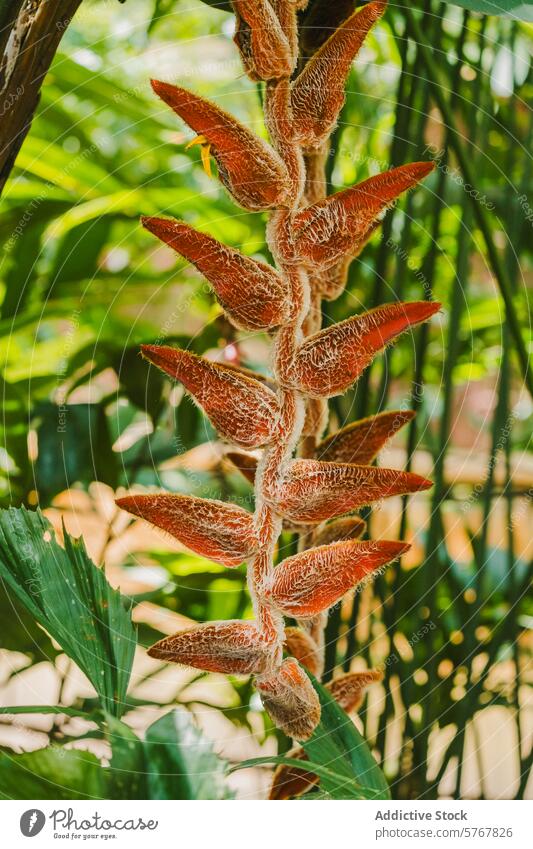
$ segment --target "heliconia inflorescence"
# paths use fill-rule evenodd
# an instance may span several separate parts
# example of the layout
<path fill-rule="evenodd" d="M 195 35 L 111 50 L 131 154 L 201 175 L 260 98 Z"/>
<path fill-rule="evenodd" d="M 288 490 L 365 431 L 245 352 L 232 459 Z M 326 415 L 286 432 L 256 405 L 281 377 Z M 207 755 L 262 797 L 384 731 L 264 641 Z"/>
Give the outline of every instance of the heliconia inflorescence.
<path fill-rule="evenodd" d="M 319 678 L 323 668 L 323 630 L 328 609 L 350 591 L 409 549 L 405 542 L 360 539 L 366 524 L 354 511 L 385 498 L 425 490 L 431 483 L 417 474 L 370 465 L 381 448 L 414 414 L 403 411 L 384 412 L 327 435 L 327 398 L 346 392 L 378 354 L 405 332 L 434 315 L 441 305 L 430 301 L 388 303 L 321 330 L 321 300 L 337 298 L 345 286 L 349 266 L 373 234 L 388 207 L 432 171 L 430 162 L 410 163 L 374 176 L 359 184 L 326 197 L 324 167 L 331 135 L 343 104 L 346 77 L 363 40 L 385 10 L 385 0 L 374 0 L 355 13 L 350 0 L 233 0 L 236 22 L 235 40 L 248 76 L 264 85 L 264 111 L 270 141 L 263 140 L 220 107 L 185 89 L 153 80 L 153 90 L 197 134 L 191 143 L 200 145 L 203 164 L 209 174 L 213 157 L 219 178 L 235 202 L 248 211 L 268 211 L 267 243 L 277 267 L 250 258 L 182 221 L 156 217 L 143 217 L 143 226 L 203 273 L 230 322 L 240 330 L 269 332 L 272 340 L 272 378 L 268 380 L 238 366 L 218 363 L 179 348 L 144 344 L 143 357 L 184 386 L 223 438 L 232 445 L 227 458 L 254 484 L 255 513 L 224 502 L 172 494 L 133 494 L 118 500 L 120 506 L 171 534 L 192 551 L 232 568 L 246 561 L 255 620 L 201 623 L 161 640 L 148 651 L 154 657 L 220 673 L 253 675 L 263 704 L 277 726 L 298 741 L 309 739 L 320 719 L 320 702 L 306 670 Z M 342 676 L 328 685 L 334 698 L 348 712 L 359 706 L 365 687 L 381 677 L 374 669 Z M 284 798 L 304 792 L 318 779 L 305 770 L 305 753 L 295 750 L 303 769 L 278 769 L 271 797 Z M 299 552 L 274 566 L 275 550 L 282 527 L 300 533 Z M 285 628 L 285 616 L 298 623 Z"/>

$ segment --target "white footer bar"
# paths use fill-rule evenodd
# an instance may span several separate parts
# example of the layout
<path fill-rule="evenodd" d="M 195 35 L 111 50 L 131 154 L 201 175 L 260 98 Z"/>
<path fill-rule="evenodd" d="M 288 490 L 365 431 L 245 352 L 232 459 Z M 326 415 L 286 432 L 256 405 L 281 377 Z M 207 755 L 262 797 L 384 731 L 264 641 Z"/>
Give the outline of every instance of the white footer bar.
<path fill-rule="evenodd" d="M 366 849 L 370 846 L 416 849 L 420 847 L 445 847 L 453 840 L 454 849 L 480 846 L 504 849 L 526 849 L 533 846 L 533 801 L 469 801 L 409 802 L 317 801 L 278 802 L 88 801 L 0 801 L 2 826 L 1 845 L 7 847 L 31 846 L 37 849 L 67 845 L 134 847 L 165 849 L 279 849 L 308 847 L 312 849 Z"/>

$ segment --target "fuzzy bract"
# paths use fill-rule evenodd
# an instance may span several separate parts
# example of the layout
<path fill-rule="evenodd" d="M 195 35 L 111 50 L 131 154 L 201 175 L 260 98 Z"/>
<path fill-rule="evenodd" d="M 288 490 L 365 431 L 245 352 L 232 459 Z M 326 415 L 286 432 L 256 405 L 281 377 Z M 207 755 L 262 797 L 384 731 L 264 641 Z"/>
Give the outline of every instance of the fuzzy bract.
<path fill-rule="evenodd" d="M 239 360 L 231 365 L 168 345 L 144 344 L 142 356 L 186 390 L 229 446 L 225 460 L 240 470 L 254 489 L 254 513 L 234 504 L 174 493 L 136 492 L 118 500 L 118 505 L 170 534 L 195 553 L 232 568 L 246 562 L 254 620 L 202 622 L 160 640 L 148 651 L 152 657 L 212 672 L 253 676 L 264 706 L 277 726 L 295 740 L 309 740 L 321 718 L 320 700 L 307 672 L 319 677 L 324 667 L 324 630 L 328 609 L 408 550 L 404 541 L 362 539 L 368 528 L 356 511 L 383 498 L 424 491 L 431 483 L 415 473 L 371 465 L 379 451 L 413 417 L 412 411 L 386 411 L 328 433 L 328 398 L 346 392 L 381 351 L 435 315 L 441 306 L 429 300 L 387 303 L 322 329 L 322 300 L 338 298 L 346 284 L 351 264 L 378 228 L 388 208 L 431 173 L 433 162 L 416 162 L 391 169 L 327 196 L 325 173 L 330 138 L 343 103 L 345 79 L 366 35 L 385 11 L 385 2 L 374 0 L 356 12 L 349 0 L 232 0 L 236 18 L 235 39 L 247 76 L 260 82 L 267 140 L 215 103 L 187 89 L 153 80 L 153 91 L 192 129 L 207 173 L 215 161 L 218 178 L 236 203 L 249 212 L 268 212 L 266 239 L 274 265 L 251 257 L 180 220 L 150 216 L 142 218 L 144 226 L 205 276 L 231 324 L 247 332 L 268 331 L 272 343 L 271 374 L 250 372 Z M 360 705 L 364 688 L 380 679 L 378 672 L 347 672 L 329 685 L 331 693 L 348 712 Z M 298 795 L 318 780 L 305 769 L 305 755 L 296 750 L 303 769 L 277 770 L 271 798 Z M 277 542 L 283 529 L 299 535 L 297 553 L 278 562 Z M 239 337 L 232 344 L 240 355 Z"/>

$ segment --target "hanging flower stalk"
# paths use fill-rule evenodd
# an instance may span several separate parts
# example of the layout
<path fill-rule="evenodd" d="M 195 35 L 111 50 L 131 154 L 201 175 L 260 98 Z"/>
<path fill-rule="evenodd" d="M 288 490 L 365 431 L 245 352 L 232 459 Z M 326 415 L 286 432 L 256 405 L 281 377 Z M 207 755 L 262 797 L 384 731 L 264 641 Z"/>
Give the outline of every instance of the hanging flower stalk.
<path fill-rule="evenodd" d="M 307 6 L 307 0 L 235 0 L 236 42 L 249 78 L 264 82 L 264 108 L 269 144 L 210 101 L 169 83 L 153 81 L 154 91 L 195 133 L 206 171 L 216 161 L 218 176 L 236 203 L 248 211 L 269 211 L 267 239 L 276 267 L 255 261 L 179 220 L 143 218 L 144 227 L 196 266 L 208 280 L 228 318 L 239 329 L 270 332 L 272 380 L 171 347 L 145 344 L 144 357 L 184 386 L 231 448 L 227 456 L 254 483 L 255 513 L 227 503 L 175 494 L 134 494 L 118 500 L 119 506 L 169 532 L 192 550 L 232 569 L 246 560 L 254 621 L 205 622 L 161 640 L 149 650 L 150 656 L 219 673 L 252 674 L 265 708 L 279 729 L 300 742 L 310 738 L 320 718 L 320 703 L 306 671 L 320 677 L 323 669 L 323 631 L 329 607 L 410 547 L 399 541 L 359 539 L 366 525 L 354 512 L 383 498 L 428 489 L 430 482 L 416 474 L 369 465 L 387 440 L 412 417 L 410 413 L 391 411 L 355 423 L 323 438 L 328 423 L 327 398 L 346 392 L 375 357 L 404 332 L 429 319 L 440 307 L 435 302 L 389 303 L 321 330 L 321 300 L 338 298 L 344 288 L 350 262 L 365 246 L 388 207 L 429 173 L 432 166 L 424 161 L 398 167 L 326 198 L 324 168 L 330 137 L 343 103 L 346 75 L 367 33 L 384 11 L 385 3 L 377 0 L 343 19 L 349 4 L 317 0 Z M 380 677 L 371 672 L 345 676 L 330 685 L 334 697 L 349 711 L 359 704 L 365 686 Z M 300 534 L 299 552 L 274 566 L 277 541 L 284 526 Z M 295 618 L 299 626 L 285 627 L 285 617 Z M 306 788 L 315 780 L 303 771 Z M 260 449 L 260 457 L 245 452 Z"/>

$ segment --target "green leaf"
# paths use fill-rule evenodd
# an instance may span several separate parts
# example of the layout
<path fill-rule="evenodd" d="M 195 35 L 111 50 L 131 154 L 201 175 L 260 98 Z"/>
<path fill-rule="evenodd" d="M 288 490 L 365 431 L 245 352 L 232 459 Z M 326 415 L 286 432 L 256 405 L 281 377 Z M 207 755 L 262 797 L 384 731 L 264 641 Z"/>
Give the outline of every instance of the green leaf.
<path fill-rule="evenodd" d="M 83 541 L 74 539 L 64 532 L 65 549 L 57 541 L 52 527 L 39 510 L 33 512 L 19 508 L 0 511 L 0 577 L 23 605 L 85 674 L 95 688 L 104 709 L 114 716 L 120 716 L 125 708 L 125 697 L 130 677 L 136 643 L 136 633 L 131 621 L 131 614 L 119 592 L 110 586 L 103 572 L 88 557 Z"/>
<path fill-rule="evenodd" d="M 2 649 L 10 651 L 17 651 L 28 656 L 32 664 L 48 660 L 53 662 L 57 656 L 57 650 L 51 643 L 46 633 L 41 629 L 35 627 L 34 619 L 30 614 L 11 593 L 7 592 L 5 584 L 0 581 L 0 620 L 2 624 L 0 643 Z"/>
<path fill-rule="evenodd" d="M 314 773 L 322 780 L 322 786 L 327 783 L 331 789 L 325 798 L 369 800 L 380 798 L 368 788 L 361 787 L 356 781 L 352 780 L 348 783 L 345 776 L 341 775 L 319 763 L 301 760 L 287 756 L 256 757 L 242 762 L 228 770 L 231 772 L 252 767 L 272 764 L 277 765 L 288 765 L 301 770 L 304 766 L 306 771 Z M 330 792 L 333 787 L 334 792 Z"/>
<path fill-rule="evenodd" d="M 473 11 L 491 15 L 510 17 L 517 20 L 533 22 L 533 3 L 522 0 L 453 0 L 453 4 Z"/>
<path fill-rule="evenodd" d="M 205 4 L 218 9 L 222 11 L 229 12 L 234 12 L 230 2 L 227 2 L 227 0 L 200 0 Z"/>
<path fill-rule="evenodd" d="M 148 780 L 150 791 L 150 798 L 167 799 L 212 800 L 233 798 L 226 785 L 225 778 L 227 764 L 213 752 L 211 743 L 207 740 L 196 726 L 190 713 L 183 709 L 175 709 L 151 725 L 146 732 L 145 748 L 149 773 Z"/>
<path fill-rule="evenodd" d="M 321 703 L 321 719 L 312 737 L 302 745 L 310 761 L 327 766 L 337 776 L 334 780 L 321 776 L 321 788 L 330 794 L 334 799 L 352 798 L 354 791 L 369 793 L 364 798 L 386 799 L 390 798 L 388 785 L 367 744 L 349 717 L 337 704 L 329 693 L 316 680 L 312 679 Z M 339 784 L 338 776 L 342 776 L 344 781 Z"/>
<path fill-rule="evenodd" d="M 109 715 L 106 717 L 107 723 L 107 736 L 112 748 L 112 755 L 109 769 L 106 773 L 108 784 L 108 797 L 116 799 L 144 799 L 149 798 L 145 752 L 144 744 L 137 736 L 129 726 Z"/>
<path fill-rule="evenodd" d="M 88 752 L 77 750 L 69 750 L 55 746 L 24 754 L 15 754 L 5 751 L 0 751 L 0 796 L 6 799 L 76 800 L 105 798 L 103 774 L 104 770 L 96 756 Z"/>
<path fill-rule="evenodd" d="M 86 752 L 53 746 L 29 754 L 15 755 L 6 751 L 0 751 L 0 796 L 21 799 L 72 799 L 95 798 L 120 799 L 232 799 L 232 794 L 225 785 L 227 764 L 213 752 L 211 743 L 205 739 L 194 723 L 192 715 L 184 709 L 176 709 L 155 722 L 147 731 L 145 742 L 141 741 L 129 726 L 107 713 L 105 717 L 105 735 L 111 746 L 112 754 L 109 767 L 103 767 L 95 756 Z M 72 711 L 61 706 L 23 706 L 1 710 L 12 713 L 61 712 L 70 715 L 83 715 L 78 711 Z"/>
<path fill-rule="evenodd" d="M 0 715 L 40 714 L 46 714 L 65 715 L 71 717 L 80 717 L 86 719 L 91 719 L 91 716 L 85 711 L 79 710 L 61 705 L 19 705 L 15 706 L 0 707 Z"/>
<path fill-rule="evenodd" d="M 8 259 L 7 273 L 4 269 L 6 290 L 1 309 L 1 317 L 5 319 L 16 315 L 23 309 L 37 277 L 37 269 L 36 260 L 40 253 L 43 234 L 48 222 L 43 214 L 31 217 L 28 225 L 17 225 L 20 230 L 20 234 L 14 231 L 11 237 L 5 242 L 4 246 Z"/>
<path fill-rule="evenodd" d="M 104 193 L 115 191 L 121 189 L 121 184 L 112 174 L 95 164 L 91 155 L 82 155 L 72 158 L 69 163 L 65 163 L 65 151 L 60 145 L 48 139 L 40 138 L 34 132 L 26 138 L 23 146 L 17 158 L 17 169 L 22 169 L 25 175 L 31 175 L 42 179 L 56 187 L 65 189 L 86 199 L 90 198 L 97 199 Z"/>
<path fill-rule="evenodd" d="M 306 770 L 319 776 L 321 790 L 327 794 L 327 798 L 339 800 L 356 799 L 390 799 L 390 793 L 387 783 L 366 742 L 348 716 L 337 704 L 329 693 L 311 675 L 310 677 L 321 701 L 321 719 L 312 737 L 302 745 L 308 757 L 306 762 L 287 756 L 261 757 L 242 762 L 230 771 L 266 764 L 284 764 L 301 769 L 304 764 Z"/>
<path fill-rule="evenodd" d="M 61 283 L 66 282 L 80 281 L 94 276 L 98 270 L 98 260 L 101 252 L 108 241 L 111 220 L 108 216 L 90 220 L 68 230 L 56 246 L 53 264 L 50 274 L 50 286 L 49 291 L 51 295 L 54 287 Z"/>
<path fill-rule="evenodd" d="M 129 400 L 140 409 L 146 411 L 154 422 L 157 418 L 162 406 L 165 382 L 160 371 L 151 368 L 147 373 L 146 365 L 139 355 L 138 347 L 117 350 L 114 364 L 117 374 Z"/>
<path fill-rule="evenodd" d="M 35 416 L 38 422 L 37 428 L 39 451 L 35 469 L 36 486 L 43 500 L 50 499 L 58 493 L 78 483 L 88 484 L 96 479 L 114 488 L 118 482 L 117 455 L 113 452 L 108 423 L 103 406 L 99 404 L 56 404 L 46 401 L 36 405 Z"/>

